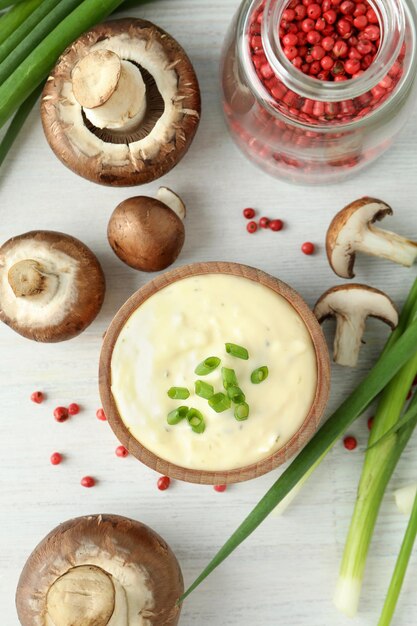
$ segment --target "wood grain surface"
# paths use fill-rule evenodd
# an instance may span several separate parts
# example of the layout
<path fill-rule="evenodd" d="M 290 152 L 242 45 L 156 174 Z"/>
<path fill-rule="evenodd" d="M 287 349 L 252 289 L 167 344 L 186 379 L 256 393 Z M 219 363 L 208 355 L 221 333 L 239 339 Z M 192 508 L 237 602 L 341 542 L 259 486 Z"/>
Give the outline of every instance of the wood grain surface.
<path fill-rule="evenodd" d="M 97 373 L 102 336 L 119 307 L 151 277 L 124 266 L 112 252 L 106 238 L 107 221 L 116 205 L 138 191 L 100 187 L 74 175 L 57 160 L 44 138 L 38 111 L 33 111 L 6 164 L 0 170 L 0 240 L 34 229 L 61 230 L 81 239 L 98 255 L 107 277 L 107 294 L 100 316 L 81 336 L 61 345 L 36 345 L 0 324 L 0 442 L 0 591 L 1 625 L 18 626 L 13 596 L 22 566 L 35 545 L 61 521 L 88 513 L 114 513 L 137 519 L 154 528 L 169 543 L 179 559 L 187 587 L 280 474 L 281 469 L 218 494 L 212 487 L 175 482 L 165 493 L 156 489 L 157 474 L 132 457 L 116 458 L 114 451 L 118 443 L 108 424 L 94 417 L 99 404 Z M 198 261 L 234 261 L 257 267 L 292 285 L 312 307 L 323 290 L 342 283 L 329 268 L 324 247 L 325 231 L 335 213 L 354 199 L 367 194 L 384 200 L 394 209 L 394 216 L 386 219 L 383 226 L 417 240 L 417 110 L 394 147 L 371 168 L 349 181 L 334 186 L 306 188 L 277 181 L 259 171 L 242 156 L 226 133 L 219 100 L 218 71 L 221 45 L 239 0 L 157 0 L 128 14 L 154 21 L 178 39 L 193 61 L 201 84 L 203 109 L 201 125 L 188 154 L 178 166 L 160 181 L 181 195 L 187 204 L 186 243 L 175 267 Z M 413 437 L 399 464 L 381 510 L 367 566 L 359 617 L 353 622 L 336 612 L 331 600 L 354 501 L 368 434 L 365 415 L 350 429 L 360 442 L 355 452 L 347 452 L 341 444 L 335 446 L 283 518 L 273 515 L 184 603 L 180 626 L 375 626 L 407 522 L 395 509 L 391 490 L 417 479 L 417 437 Z M 358 369 L 332 368 L 332 390 L 328 413 L 352 390 L 377 357 L 389 332 L 385 324 L 369 319 Z M 401 306 L 417 271 L 359 255 L 355 264 L 356 280 L 383 290 Z M 394 622 L 395 626 L 417 625 L 417 552 L 412 559 Z M 262 231 L 249 236 L 241 212 L 245 206 L 255 206 L 260 214 L 283 219 L 286 226 L 281 232 Z M 53 407 L 79 401 L 83 411 L 64 424 L 53 421 Z M 38 388 L 49 396 L 43 405 L 32 404 L 28 396 Z M 304 240 L 316 243 L 318 252 L 309 258 L 299 251 Z M 92 490 L 80 487 L 81 476 L 94 475 L 99 483 Z M 53 468 L 48 459 L 55 450 L 65 455 L 65 462 Z M 158 182 L 140 188 L 140 193 L 154 195 Z M 330 322 L 325 328 L 329 341 L 334 330 Z"/>

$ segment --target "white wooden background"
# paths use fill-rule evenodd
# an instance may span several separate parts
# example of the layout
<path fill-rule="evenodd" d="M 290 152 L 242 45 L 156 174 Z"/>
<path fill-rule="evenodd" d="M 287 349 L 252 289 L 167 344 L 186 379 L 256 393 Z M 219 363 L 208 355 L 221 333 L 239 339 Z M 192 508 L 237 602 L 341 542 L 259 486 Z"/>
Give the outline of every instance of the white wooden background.
<path fill-rule="evenodd" d="M 117 443 L 107 423 L 97 421 L 95 411 L 100 405 L 97 387 L 97 366 L 102 335 L 119 306 L 151 277 L 131 270 L 117 259 L 106 242 L 106 225 L 111 212 L 121 200 L 138 193 L 155 193 L 158 182 L 140 189 L 113 189 L 97 186 L 72 174 L 54 157 L 44 138 L 37 110 L 33 112 L 0 175 L 0 241 L 32 229 L 57 229 L 79 237 L 95 251 L 103 264 L 108 284 L 105 306 L 95 323 L 77 339 L 58 345 L 36 345 L 0 325 L 0 498 L 0 622 L 5 626 L 18 626 L 13 597 L 20 570 L 35 544 L 58 523 L 74 516 L 108 511 L 143 520 L 164 536 L 177 554 L 187 583 L 191 582 L 278 476 L 277 472 L 218 494 L 210 487 L 176 483 L 166 493 L 156 490 L 156 475 L 131 457 L 121 460 L 113 454 Z M 312 306 L 322 291 L 339 282 L 327 265 L 322 239 L 330 219 L 345 203 L 367 193 L 389 201 L 397 212 L 386 226 L 416 239 L 417 235 L 417 110 L 395 147 L 369 170 L 349 182 L 330 187 L 306 188 L 275 181 L 255 168 L 239 153 L 226 132 L 219 101 L 218 68 L 222 40 L 239 0 L 158 0 L 129 14 L 153 20 L 180 40 L 193 60 L 201 82 L 204 113 L 199 133 L 187 157 L 162 181 L 184 196 L 188 209 L 186 243 L 178 264 L 207 260 L 230 260 L 257 266 L 292 284 Z M 284 518 L 272 516 L 185 602 L 181 623 L 185 626 L 276 626 L 343 626 L 351 622 L 333 608 L 332 596 L 366 442 L 366 419 L 351 428 L 361 445 L 351 454 L 338 444 Z M 368 564 L 357 626 L 375 626 L 406 523 L 394 507 L 391 489 L 383 505 Z M 363 376 L 383 345 L 388 330 L 377 322 L 370 323 L 358 370 L 334 369 L 330 409 L 338 404 Z M 360 259 L 357 264 L 357 279 L 387 291 L 401 305 L 416 272 L 379 261 Z M 417 558 L 414 554 L 395 620 L 397 626 L 411 626 L 417 624 Z M 262 232 L 249 237 L 240 211 L 251 204 L 267 215 L 284 219 L 286 226 L 282 233 Z M 412 441 L 392 481 L 392 488 L 417 479 L 417 440 Z M 84 411 L 66 423 L 58 425 L 51 416 L 54 406 L 79 401 Z M 39 407 L 29 401 L 30 393 L 38 388 L 46 392 L 49 400 Z M 312 257 L 302 255 L 299 247 L 306 239 L 318 244 L 318 253 Z M 96 489 L 82 489 L 78 480 L 88 473 L 99 479 Z M 53 451 L 65 453 L 65 464 L 52 468 L 48 459 Z"/>

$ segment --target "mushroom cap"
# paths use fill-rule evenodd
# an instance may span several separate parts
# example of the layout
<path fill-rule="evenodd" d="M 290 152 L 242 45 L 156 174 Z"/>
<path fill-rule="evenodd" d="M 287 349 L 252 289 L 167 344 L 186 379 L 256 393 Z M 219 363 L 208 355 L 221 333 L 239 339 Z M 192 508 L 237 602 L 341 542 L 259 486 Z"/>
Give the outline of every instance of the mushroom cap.
<path fill-rule="evenodd" d="M 101 308 L 105 293 L 105 278 L 98 259 L 86 245 L 72 236 L 53 231 L 32 231 L 9 239 L 0 249 L 0 319 L 18 333 L 27 338 L 40 342 L 58 342 L 72 338 L 79 334 L 95 319 Z M 57 295 L 58 300 L 50 314 L 53 319 L 48 319 L 48 308 L 43 304 L 35 315 L 26 301 L 22 302 L 24 312 L 19 317 L 19 301 L 25 298 L 17 298 L 9 283 L 9 272 L 15 264 L 27 258 L 48 266 L 51 272 L 65 277 L 65 294 Z M 49 267 L 51 258 L 57 259 L 57 267 Z M 33 304 L 35 309 L 36 300 Z"/>
<path fill-rule="evenodd" d="M 361 310 L 365 312 L 366 317 L 373 317 L 381 320 L 386 323 L 393 329 L 398 325 L 398 311 L 392 300 L 383 292 L 375 288 L 359 283 L 348 283 L 350 284 L 336 286 L 329 289 L 323 293 L 316 303 L 314 309 L 314 313 L 320 323 L 332 317 L 341 315 L 343 319 L 348 319 L 349 313 L 358 314 Z"/>
<path fill-rule="evenodd" d="M 150 182 L 170 171 L 186 153 L 193 139 L 199 123 L 201 108 L 200 92 L 197 78 L 191 62 L 178 42 L 160 28 L 145 20 L 126 18 L 100 24 L 85 33 L 63 52 L 46 83 L 41 101 L 41 114 L 45 135 L 51 147 L 60 160 L 74 172 L 90 180 L 104 185 L 123 186 L 137 185 Z M 130 130 L 127 135 L 121 132 L 95 128 L 86 118 L 81 106 L 74 96 L 72 85 L 72 73 L 78 62 L 91 52 L 99 50 L 109 50 L 117 54 L 120 58 L 133 63 L 139 68 L 148 85 L 147 102 L 156 112 L 144 119 L 143 123 L 136 133 Z"/>
<path fill-rule="evenodd" d="M 111 216 L 108 226 L 108 240 L 113 250 L 118 257 L 129 266 L 139 270 L 150 272 L 162 270 L 166 268 L 176 260 L 183 246 L 185 238 L 185 231 L 183 222 L 173 210 L 159 200 L 145 196 L 136 196 L 121 202 L 116 208 Z"/>
<path fill-rule="evenodd" d="M 381 200 L 370 197 L 364 197 L 351 203 L 341 210 L 333 219 L 328 229 L 326 237 L 326 250 L 329 263 L 335 273 L 342 278 L 353 278 L 354 274 L 353 269 L 355 261 L 355 241 L 359 241 L 364 228 L 371 224 L 381 220 L 387 215 L 393 215 L 392 208 Z"/>
<path fill-rule="evenodd" d="M 181 571 L 176 557 L 164 540 L 150 528 L 140 522 L 116 515 L 91 515 L 70 520 L 55 528 L 42 540 L 29 557 L 20 576 L 16 596 L 16 603 L 19 620 L 22 626 L 46 626 L 45 615 L 59 611 L 58 594 L 67 592 L 66 598 L 70 605 L 62 607 L 70 621 L 57 622 L 55 626 L 117 626 L 121 623 L 136 626 L 147 624 L 151 626 L 175 626 L 178 622 L 181 607 L 175 604 L 184 589 Z M 103 588 L 107 591 L 106 575 L 116 588 L 121 588 L 127 600 L 127 619 L 118 621 L 115 608 L 114 619 L 106 620 L 109 611 L 108 602 L 105 602 L 99 615 L 96 606 L 89 607 L 89 620 L 74 621 L 84 592 L 88 589 L 91 599 L 90 605 L 103 600 Z M 77 594 L 77 570 L 82 570 L 82 583 Z M 71 615 L 71 604 L 75 612 Z"/>

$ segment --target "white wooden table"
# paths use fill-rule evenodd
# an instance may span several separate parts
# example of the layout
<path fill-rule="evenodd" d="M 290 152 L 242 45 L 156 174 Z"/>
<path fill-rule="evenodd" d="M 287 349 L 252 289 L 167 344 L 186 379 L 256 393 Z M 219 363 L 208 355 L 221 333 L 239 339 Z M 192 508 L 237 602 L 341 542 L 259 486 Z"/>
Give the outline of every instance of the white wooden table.
<path fill-rule="evenodd" d="M 136 193 L 155 193 L 158 183 L 139 189 L 113 189 L 97 186 L 72 174 L 54 156 L 44 138 L 37 110 L 33 112 L 0 175 L 0 240 L 34 229 L 57 229 L 79 237 L 97 253 L 107 275 L 107 294 L 103 310 L 94 324 L 77 339 L 59 345 L 36 345 L 0 325 L 0 442 L 0 589 L 1 625 L 18 626 L 13 597 L 19 573 L 29 553 L 48 531 L 67 518 L 90 513 L 113 512 L 142 520 L 163 535 L 177 554 L 187 583 L 191 582 L 278 476 L 277 472 L 217 494 L 212 488 L 176 482 L 166 493 L 156 490 L 156 475 L 131 457 L 119 460 L 114 453 L 117 442 L 107 423 L 99 422 L 94 415 L 100 404 L 97 387 L 97 366 L 102 335 L 119 306 L 150 277 L 125 267 L 114 255 L 106 240 L 107 219 L 118 202 Z M 163 181 L 182 195 L 188 207 L 186 245 L 177 264 L 208 260 L 231 260 L 257 266 L 292 284 L 312 306 L 323 290 L 339 282 L 328 267 L 322 240 L 331 216 L 347 202 L 367 193 L 385 199 L 397 211 L 387 227 L 417 238 L 417 110 L 395 147 L 370 169 L 349 182 L 326 188 L 303 188 L 275 181 L 256 169 L 239 153 L 226 132 L 219 101 L 218 67 L 221 44 L 239 0 L 159 0 L 129 14 L 152 20 L 180 39 L 193 60 L 201 82 L 204 111 L 201 127 L 187 157 Z M 361 445 L 351 454 L 338 444 L 285 517 L 272 516 L 185 602 L 181 622 L 185 626 L 276 626 L 343 626 L 351 622 L 333 608 L 332 597 L 367 437 L 366 418 L 351 428 Z M 367 568 L 358 626 L 375 626 L 406 523 L 393 505 L 392 488 L 417 479 L 417 441 L 415 437 L 400 463 L 382 509 Z M 358 370 L 334 369 L 330 409 L 337 405 L 363 376 L 381 348 L 388 330 L 378 322 L 370 322 Z M 357 264 L 357 279 L 383 289 L 401 305 L 416 272 L 362 257 Z M 397 626 L 411 626 L 417 624 L 416 553 L 412 561 L 395 620 Z M 240 211 L 251 204 L 267 215 L 282 218 L 287 226 L 281 233 L 263 232 L 249 237 Z M 84 411 L 66 423 L 58 425 L 52 417 L 53 407 L 79 401 Z M 299 252 L 301 243 L 308 240 L 318 243 L 318 253 L 310 258 Z M 29 402 L 30 392 L 44 389 L 49 399 L 40 407 Z M 93 490 L 82 489 L 78 481 L 88 473 L 100 481 Z M 52 468 L 48 457 L 56 450 L 66 455 L 64 464 Z"/>

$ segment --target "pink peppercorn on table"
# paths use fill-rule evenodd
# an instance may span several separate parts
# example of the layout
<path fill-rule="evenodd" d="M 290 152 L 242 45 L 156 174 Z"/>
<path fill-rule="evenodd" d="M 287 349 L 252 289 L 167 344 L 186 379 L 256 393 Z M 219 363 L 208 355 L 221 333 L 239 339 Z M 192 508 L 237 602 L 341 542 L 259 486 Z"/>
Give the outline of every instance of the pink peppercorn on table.
<path fill-rule="evenodd" d="M 89 513 L 115 513 L 143 521 L 164 537 L 177 555 L 188 586 L 273 482 L 279 471 L 236 486 L 201 486 L 166 480 L 125 453 L 100 412 L 97 370 L 102 337 L 114 313 L 133 292 L 152 277 L 123 266 L 106 243 L 106 228 L 111 212 L 119 202 L 135 193 L 155 194 L 157 183 L 132 190 L 104 188 L 75 176 L 56 159 L 45 141 L 37 111 L 33 111 L 5 166 L 0 171 L 0 203 L 2 219 L 1 239 L 36 228 L 61 230 L 82 239 L 98 256 L 107 277 L 107 296 L 99 317 L 81 336 L 64 344 L 36 345 L 0 325 L 1 453 L 0 470 L 0 587 L 1 624 L 19 626 L 14 606 L 14 593 L 20 571 L 31 550 L 58 522 Z M 220 102 L 219 65 L 221 48 L 238 0 L 158 0 L 128 13 L 152 21 L 169 31 L 187 49 L 200 79 L 203 102 L 202 124 L 188 155 L 161 182 L 177 191 L 187 204 L 185 247 L 175 265 L 212 260 L 234 261 L 256 266 L 293 285 L 312 306 L 324 290 L 340 282 L 328 266 L 324 248 L 325 230 L 336 211 L 363 194 L 382 198 L 393 207 L 395 214 L 384 226 L 414 239 L 417 235 L 417 109 L 393 148 L 367 170 L 351 180 L 331 186 L 302 187 L 275 180 L 249 162 L 228 136 Z M 352 438 L 345 447 L 341 440 L 283 518 L 273 515 L 185 602 L 180 622 L 184 626 L 277 626 L 345 626 L 351 623 L 333 607 L 332 598 L 367 438 L 369 412 L 346 434 Z M 357 626 L 375 626 L 406 523 L 389 494 L 383 506 L 369 562 Z M 360 381 L 382 347 L 389 330 L 371 319 L 357 370 L 332 367 L 333 388 L 328 413 Z M 416 271 L 361 256 L 355 266 L 359 280 L 385 291 L 401 305 Z M 414 554 L 395 619 L 397 626 L 415 626 L 417 611 L 415 584 L 417 560 Z M 391 484 L 395 487 L 417 480 L 416 441 L 415 436 Z M 60 410 L 55 420 L 53 410 L 75 404 L 68 416 Z M 261 217 L 270 219 L 269 229 L 258 226 Z M 256 215 L 243 216 L 243 209 L 254 207 Z M 258 225 L 256 232 L 247 232 L 251 219 Z"/>

